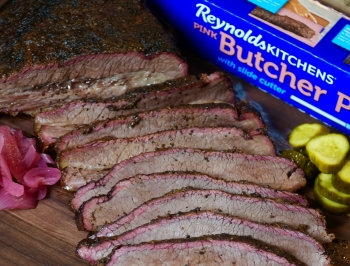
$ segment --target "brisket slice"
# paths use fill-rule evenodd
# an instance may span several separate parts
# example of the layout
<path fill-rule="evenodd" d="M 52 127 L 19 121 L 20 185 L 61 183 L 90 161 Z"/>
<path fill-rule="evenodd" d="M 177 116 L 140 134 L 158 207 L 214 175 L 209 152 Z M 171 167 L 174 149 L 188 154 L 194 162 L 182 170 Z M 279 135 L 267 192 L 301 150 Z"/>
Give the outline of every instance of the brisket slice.
<path fill-rule="evenodd" d="M 263 121 L 257 112 L 245 110 L 242 106 L 232 106 L 228 104 L 195 104 L 191 105 L 185 105 L 169 108 L 159 109 L 127 116 L 120 117 L 116 119 L 99 122 L 81 127 L 61 137 L 56 143 L 56 151 L 58 154 L 64 150 L 70 148 L 74 148 L 105 137 L 120 138 L 130 138 L 142 136 L 162 131 L 174 129 L 180 129 L 194 127 L 207 127 L 234 126 L 242 129 L 248 132 L 263 130 L 265 126 Z M 248 117 L 247 113 L 251 113 L 251 116 Z M 43 135 L 42 139 L 46 139 Z"/>
<path fill-rule="evenodd" d="M 65 190 L 73 192 L 77 190 L 81 187 L 92 181 L 96 181 L 106 175 L 110 172 L 110 169 L 100 170 L 93 170 L 67 167 L 61 171 L 61 179 L 60 181 L 61 185 Z"/>
<path fill-rule="evenodd" d="M 44 106 L 57 102 L 68 102 L 77 98 L 88 97 L 99 97 L 106 93 L 101 93 L 92 88 L 87 90 L 86 83 L 76 84 L 82 80 L 94 83 L 96 79 L 115 76 L 111 84 L 114 90 L 101 86 L 111 95 L 118 94 L 126 89 L 151 84 L 186 75 L 187 68 L 172 40 L 157 20 L 145 6 L 144 1 L 114 0 L 105 1 L 69 0 L 54 1 L 39 0 L 11 1 L 6 10 L 0 17 L 0 111 L 15 114 L 30 108 Z M 73 80 L 67 83 L 53 84 Z"/>
<path fill-rule="evenodd" d="M 216 236 L 204 236 L 199 238 L 175 240 L 158 241 L 136 245 L 117 247 L 108 258 L 101 260 L 99 265 L 106 265 L 110 266 L 115 265 L 121 266 L 140 265 L 147 265 L 158 266 L 165 265 L 169 266 L 190 265 L 230 266 L 235 265 L 243 266 L 254 265 L 282 266 L 305 265 L 294 257 L 276 247 L 248 237 L 244 237 L 224 235 Z"/>
<path fill-rule="evenodd" d="M 102 230 L 106 230 L 115 235 L 119 235 L 142 225 L 146 224 L 155 219 L 170 214 L 176 214 L 180 212 L 187 212 L 192 210 L 211 211 L 220 212 L 224 213 L 255 222 L 272 224 L 273 223 L 280 223 L 286 225 L 295 230 L 301 229 L 321 243 L 326 243 L 331 242 L 333 235 L 328 235 L 326 231 L 326 226 L 324 217 L 317 211 L 313 209 L 295 205 L 288 204 L 265 198 L 230 194 L 219 190 L 198 190 L 190 188 L 171 192 L 160 197 L 153 199 L 138 207 L 129 213 L 114 221 L 113 210 L 119 207 L 115 205 L 113 209 L 100 210 L 106 215 L 97 218 L 89 224 L 84 224 L 85 228 L 90 229 L 95 229 L 104 225 Z M 82 225 L 78 219 L 77 221 L 78 228 Z"/>
<path fill-rule="evenodd" d="M 118 219 L 153 198 L 161 196 L 171 191 L 188 187 L 199 189 L 214 189 L 237 195 L 244 195 L 276 199 L 281 202 L 288 203 L 295 203 L 295 198 L 299 200 L 299 197 L 295 194 L 274 190 L 251 184 L 229 182 L 222 180 L 217 180 L 205 175 L 185 173 L 181 173 L 173 172 L 175 173 L 163 174 L 164 173 L 138 177 L 121 181 L 106 195 L 95 197 L 83 203 L 76 215 L 76 219 L 83 228 L 90 231 L 96 230 L 96 226 L 102 225 L 99 221 L 110 223 Z M 293 201 L 288 200 L 289 198 Z"/>
<path fill-rule="evenodd" d="M 92 264 L 96 264 L 98 260 L 108 256 L 116 246 L 134 245 L 146 242 L 176 239 L 196 238 L 206 235 L 216 235 L 225 234 L 241 236 L 250 236 L 265 243 L 272 245 L 278 245 L 279 248 L 292 255 L 305 264 L 311 266 L 321 266 L 330 265 L 330 259 L 325 253 L 323 246 L 311 237 L 300 232 L 291 230 L 283 227 L 257 223 L 220 213 L 216 213 L 208 211 L 190 212 L 182 214 L 171 215 L 154 220 L 150 223 L 136 228 L 121 235 L 108 238 L 85 239 L 79 243 L 76 252 L 78 256 Z"/>
<path fill-rule="evenodd" d="M 219 102 L 226 102 L 231 103 L 234 99 L 234 93 L 232 87 L 232 83 L 227 76 L 220 72 L 216 72 L 208 76 L 203 74 L 200 78 L 190 76 L 166 82 L 156 85 L 141 88 L 120 97 L 116 97 L 104 102 L 88 99 L 75 102 L 41 112 L 35 116 L 35 131 L 44 145 L 47 146 L 54 143 L 58 138 L 82 125 L 130 114 L 142 112 L 158 108 L 172 107 L 177 105 L 198 103 Z"/>
<path fill-rule="evenodd" d="M 56 161 L 61 169 L 68 166 L 77 168 L 100 169 L 108 169 L 114 166 L 115 164 L 145 152 L 150 152 L 167 148 L 184 148 L 207 149 L 221 151 L 232 151 L 237 149 L 247 154 L 270 155 L 275 155 L 275 149 L 269 137 L 261 134 L 252 136 L 237 128 L 225 127 L 207 128 L 192 128 L 186 129 L 165 131 L 136 138 L 107 139 L 102 139 L 85 145 L 81 147 L 75 148 L 62 152 Z"/>
<path fill-rule="evenodd" d="M 276 189 L 290 191 L 294 191 L 304 186 L 306 183 L 303 173 L 294 163 L 287 159 L 283 158 L 268 156 L 253 155 L 231 152 L 219 152 L 191 149 L 180 148 L 178 149 L 168 149 L 142 154 L 117 164 L 108 174 L 96 182 L 92 181 L 86 185 L 78 189 L 71 202 L 72 209 L 78 210 L 82 203 L 94 197 L 107 194 L 120 180 L 132 177 L 138 174 L 149 174 L 170 171 L 193 171 L 215 177 L 224 179 L 228 181 L 247 181 Z"/>
<path fill-rule="evenodd" d="M 138 175 L 129 179 L 120 181 L 107 196 L 101 196 L 90 200 L 84 203 L 80 210 L 80 215 L 86 206 L 100 197 L 112 201 L 124 204 L 118 204 L 118 210 L 122 215 L 123 211 L 127 213 L 149 200 L 163 195 L 174 190 L 190 187 L 200 189 L 215 189 L 234 194 L 276 199 L 282 202 L 304 206 L 308 206 L 307 200 L 302 196 L 296 193 L 275 190 L 245 182 L 230 182 L 225 180 L 213 178 L 199 173 L 179 172 L 168 172 L 164 173 L 145 175 Z M 101 230 L 97 235 L 98 237 L 107 236 L 112 236 L 111 232 Z M 103 201 L 99 206 L 103 206 Z"/>
<path fill-rule="evenodd" d="M 253 15 L 259 18 L 279 27 L 283 29 L 291 32 L 297 35 L 305 38 L 310 39 L 315 35 L 315 31 L 309 27 L 305 24 L 290 17 L 277 14 L 274 14 L 268 11 L 258 7 L 257 7 L 250 13 Z"/>

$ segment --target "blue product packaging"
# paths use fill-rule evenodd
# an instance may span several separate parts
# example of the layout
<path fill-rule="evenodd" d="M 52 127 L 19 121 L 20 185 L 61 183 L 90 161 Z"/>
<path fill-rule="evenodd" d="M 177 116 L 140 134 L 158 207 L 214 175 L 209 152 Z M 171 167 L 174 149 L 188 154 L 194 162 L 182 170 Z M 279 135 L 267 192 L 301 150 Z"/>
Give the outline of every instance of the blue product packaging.
<path fill-rule="evenodd" d="M 173 1 L 157 0 L 148 0 L 150 6 L 175 28 L 187 44 L 197 51 L 199 55 L 212 62 L 223 69 L 243 79 L 263 90 L 338 129 L 350 135 L 350 20 L 345 15 L 314 0 L 180 0 Z"/>

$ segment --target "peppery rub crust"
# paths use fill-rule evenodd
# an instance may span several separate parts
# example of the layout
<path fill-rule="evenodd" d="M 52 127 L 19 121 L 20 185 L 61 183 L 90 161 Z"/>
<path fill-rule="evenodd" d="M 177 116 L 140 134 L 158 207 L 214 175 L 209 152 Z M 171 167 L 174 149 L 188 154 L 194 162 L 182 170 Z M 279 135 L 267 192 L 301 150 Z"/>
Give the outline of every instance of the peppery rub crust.
<path fill-rule="evenodd" d="M 27 71 L 29 66 L 36 66 L 60 64 L 71 64 L 72 59 L 81 56 L 101 54 L 128 53 L 144 53 L 147 57 L 162 52 L 174 53 L 180 56 L 179 52 L 173 43 L 169 41 L 169 37 L 157 20 L 145 7 L 144 0 L 124 1 L 117 0 L 99 1 L 81 1 L 58 0 L 51 1 L 41 0 L 27 0 L 25 5 L 17 0 L 12 3 L 0 17 L 0 37 L 1 43 L 0 48 L 0 79 L 4 81 L 12 76 Z"/>

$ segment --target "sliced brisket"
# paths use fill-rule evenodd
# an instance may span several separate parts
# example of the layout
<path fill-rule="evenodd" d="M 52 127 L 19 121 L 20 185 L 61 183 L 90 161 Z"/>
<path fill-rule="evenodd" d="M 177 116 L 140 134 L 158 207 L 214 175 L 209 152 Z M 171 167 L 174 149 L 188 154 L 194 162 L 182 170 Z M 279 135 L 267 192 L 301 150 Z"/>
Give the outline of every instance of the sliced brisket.
<path fill-rule="evenodd" d="M 81 187 L 85 185 L 91 181 L 95 181 L 108 174 L 110 170 L 111 169 L 99 170 L 93 170 L 77 168 L 66 167 L 65 169 L 61 171 L 61 186 L 66 190 L 71 191 L 75 191 Z"/>
<path fill-rule="evenodd" d="M 190 76 L 139 89 L 120 97 L 115 97 L 104 102 L 93 100 L 77 101 L 56 108 L 45 110 L 35 116 L 35 131 L 45 146 L 52 144 L 60 137 L 81 125 L 90 124 L 94 122 L 119 117 L 119 116 L 142 112 L 158 108 L 172 107 L 178 105 L 199 103 L 222 102 L 232 103 L 234 99 L 234 93 L 232 87 L 232 83 L 229 78 L 222 73 L 217 72 L 208 76 L 203 74 L 200 78 Z"/>
<path fill-rule="evenodd" d="M 279 248 L 292 255 L 305 264 L 311 266 L 322 266 L 331 265 L 329 257 L 323 253 L 325 253 L 324 247 L 311 237 L 300 232 L 277 226 L 255 223 L 249 220 L 245 220 L 221 213 L 215 213 L 207 211 L 201 212 L 191 212 L 183 214 L 171 215 L 153 221 L 149 224 L 144 225 L 118 236 L 108 238 L 86 239 L 80 242 L 77 248 L 77 255 L 92 264 L 96 264 L 98 260 L 108 256 L 116 246 L 125 245 L 133 245 L 145 242 L 164 240 L 194 238 L 206 235 L 215 235 L 226 234 L 240 236 L 250 236 L 265 243 L 272 245 L 278 245 Z"/>
<path fill-rule="evenodd" d="M 81 147 L 75 148 L 62 152 L 56 161 L 61 169 L 68 166 L 78 168 L 99 169 L 108 169 L 114 166 L 115 164 L 145 152 L 150 152 L 167 148 L 184 148 L 207 149 L 219 151 L 232 151 L 237 149 L 247 154 L 270 155 L 275 155 L 275 149 L 269 137 L 261 134 L 252 136 L 239 129 L 230 127 L 223 127 L 211 128 L 192 128 L 186 129 L 165 131 L 136 138 L 104 139 L 87 144 Z"/>
<path fill-rule="evenodd" d="M 174 129 L 180 129 L 194 127 L 206 127 L 235 126 L 249 132 L 260 130 L 266 128 L 261 118 L 256 112 L 250 111 L 243 111 L 244 107 L 238 106 L 234 107 L 228 104 L 207 104 L 199 105 L 195 104 L 193 105 L 185 105 L 155 110 L 117 118 L 117 119 L 99 122 L 91 125 L 87 125 L 70 132 L 59 139 L 56 145 L 56 150 L 58 154 L 65 149 L 72 148 L 106 137 L 119 138 L 130 138 L 142 136 L 162 131 Z M 247 118 L 247 114 L 252 114 Z M 41 139 L 47 139 L 45 136 Z"/>
<path fill-rule="evenodd" d="M 114 265 L 123 266 L 137 265 L 168 266 L 191 265 L 230 266 L 235 265 L 244 266 L 253 265 L 284 266 L 305 265 L 294 257 L 276 247 L 248 237 L 241 237 L 235 236 L 222 235 L 218 236 L 214 236 L 180 240 L 170 240 L 158 242 L 147 243 L 131 246 L 125 246 L 115 249 L 108 259 L 101 260 L 99 265 L 106 265 L 110 266 Z"/>
<path fill-rule="evenodd" d="M 287 203 L 303 203 L 305 206 L 305 199 L 296 194 L 274 190 L 251 184 L 231 182 L 214 179 L 205 175 L 173 172 L 175 173 L 146 175 L 121 181 L 106 195 L 95 197 L 83 203 L 76 215 L 76 220 L 79 220 L 79 224 L 82 224 L 86 230 L 96 230 L 93 227 L 94 221 L 104 220 L 108 215 L 110 222 L 118 219 L 153 198 L 161 196 L 171 191 L 188 187 L 192 187 L 198 189 L 214 189 L 224 191 L 233 194 L 255 196 L 276 199 L 279 201 Z"/>
<path fill-rule="evenodd" d="M 290 191 L 294 191 L 304 186 L 306 181 L 301 170 L 291 161 L 283 158 L 268 156 L 253 155 L 231 152 L 218 152 L 193 149 L 167 149 L 154 152 L 144 153 L 140 155 L 124 161 L 118 164 L 106 175 L 101 179 L 96 182 L 92 181 L 86 185 L 78 189 L 73 198 L 71 204 L 74 210 L 78 210 L 81 204 L 93 197 L 106 194 L 111 190 L 116 183 L 123 179 L 129 178 L 138 174 L 149 174 L 170 171 L 193 171 L 224 179 L 228 181 L 247 181 L 277 189 Z M 72 174 L 79 174 L 71 171 Z M 70 179 L 67 175 L 65 178 Z M 97 172 L 88 170 L 91 172 Z"/>
<path fill-rule="evenodd" d="M 187 212 L 193 210 L 209 211 L 220 212 L 255 222 L 272 224 L 273 223 L 280 223 L 288 226 L 296 230 L 301 229 L 321 243 L 326 243 L 331 242 L 333 235 L 328 235 L 326 231 L 326 226 L 324 217 L 317 211 L 313 209 L 279 202 L 272 199 L 231 194 L 217 190 L 206 190 L 185 189 L 172 192 L 161 197 L 153 199 L 140 206 L 129 213 L 121 217 L 115 217 L 113 210 L 119 207 L 114 205 L 113 209 L 100 209 L 101 213 L 104 212 L 104 215 L 89 221 L 85 220 L 84 227 L 89 230 L 91 229 L 95 230 L 104 225 L 102 230 L 106 230 L 115 235 L 119 235 L 142 225 L 146 224 L 155 219 L 170 214 L 176 214 L 180 212 Z M 77 220 L 77 226 L 81 226 L 80 220 Z"/>
<path fill-rule="evenodd" d="M 187 74 L 187 66 L 167 33 L 156 19 L 145 6 L 144 1 L 114 0 L 105 1 L 67 0 L 56 1 L 36 0 L 12 1 L 0 17 L 0 111 L 15 114 L 33 108 L 46 106 L 60 102 L 69 102 L 78 98 L 90 97 L 95 98 L 103 98 L 107 96 L 118 95 L 132 88 L 162 82 L 166 80 L 183 76 Z M 112 80 L 95 80 L 112 77 Z"/>

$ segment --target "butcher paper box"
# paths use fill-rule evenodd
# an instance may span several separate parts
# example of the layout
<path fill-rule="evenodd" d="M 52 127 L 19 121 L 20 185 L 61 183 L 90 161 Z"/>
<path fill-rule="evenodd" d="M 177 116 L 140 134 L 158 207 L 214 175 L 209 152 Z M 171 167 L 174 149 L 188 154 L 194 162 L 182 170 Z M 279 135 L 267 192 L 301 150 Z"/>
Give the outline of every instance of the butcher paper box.
<path fill-rule="evenodd" d="M 340 12 L 325 6 L 316 1 L 310 0 L 178 0 L 166 1 L 162 0 L 149 0 L 150 7 L 171 24 L 184 40 L 202 56 L 224 69 L 246 80 L 252 84 L 309 114 L 349 134 L 350 130 L 350 19 Z"/>

